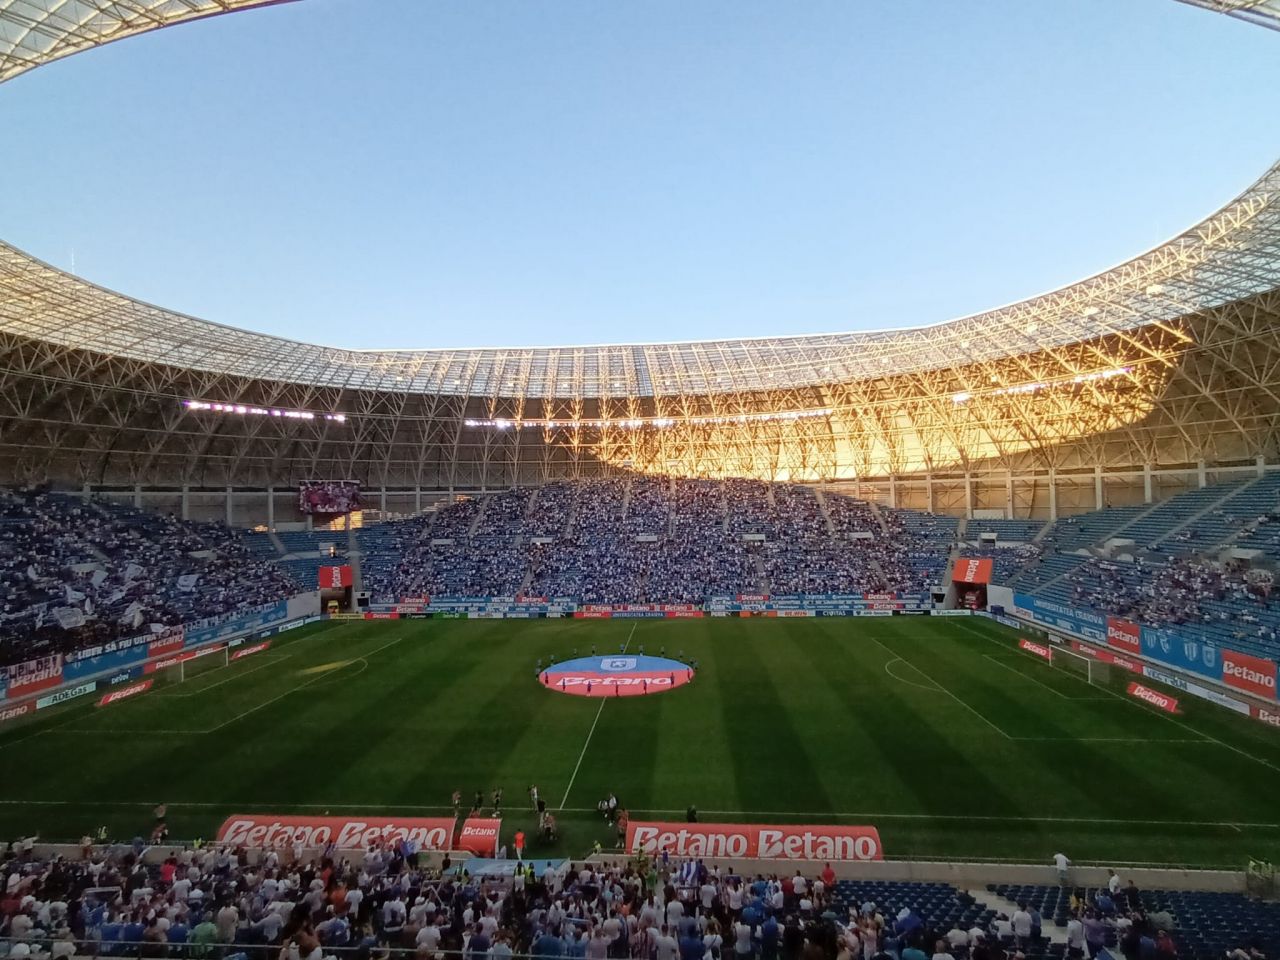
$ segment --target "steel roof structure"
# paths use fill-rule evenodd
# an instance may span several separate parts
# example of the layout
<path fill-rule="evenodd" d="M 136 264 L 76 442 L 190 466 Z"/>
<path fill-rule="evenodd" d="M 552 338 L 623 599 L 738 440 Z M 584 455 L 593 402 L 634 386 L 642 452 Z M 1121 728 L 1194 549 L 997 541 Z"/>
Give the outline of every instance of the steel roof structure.
<path fill-rule="evenodd" d="M 0 445 L 25 477 L 120 476 L 136 483 L 181 476 L 249 483 L 307 472 L 348 475 L 380 471 L 382 482 L 525 482 L 597 465 L 687 474 L 812 479 L 999 467 L 1237 460 L 1272 456 L 1280 398 L 1280 344 L 1276 340 L 1276 291 L 1280 289 L 1280 162 L 1221 210 L 1159 247 L 1094 277 L 1000 309 L 923 328 L 701 342 L 459 350 L 350 350 L 300 343 L 192 318 L 104 289 L 0 242 Z M 0 0 L 0 82 L 73 53 L 159 27 L 267 4 L 264 0 Z M 1280 0 L 1182 0 L 1279 29 Z M 106 420 L 113 440 L 94 439 Z"/>

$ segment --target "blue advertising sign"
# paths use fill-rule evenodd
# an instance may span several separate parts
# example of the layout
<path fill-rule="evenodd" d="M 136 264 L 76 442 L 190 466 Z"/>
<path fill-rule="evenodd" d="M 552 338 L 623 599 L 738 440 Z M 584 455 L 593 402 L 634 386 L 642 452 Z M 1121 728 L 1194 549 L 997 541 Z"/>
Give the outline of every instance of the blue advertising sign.
<path fill-rule="evenodd" d="M 71 682 L 87 676 L 92 676 L 109 671 L 118 670 L 146 659 L 148 648 L 145 644 L 131 647 L 78 660 L 74 662 L 65 662 L 63 668 L 63 682 Z"/>

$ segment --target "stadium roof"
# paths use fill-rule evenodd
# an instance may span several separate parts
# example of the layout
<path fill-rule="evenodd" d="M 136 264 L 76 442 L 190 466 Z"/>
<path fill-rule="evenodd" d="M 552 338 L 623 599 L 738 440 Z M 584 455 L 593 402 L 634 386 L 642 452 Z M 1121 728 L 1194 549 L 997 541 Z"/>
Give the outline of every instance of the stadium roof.
<path fill-rule="evenodd" d="M 1276 164 L 1233 202 L 1169 242 L 1106 272 L 1052 292 L 988 312 L 932 326 L 899 330 L 679 343 L 464 350 L 349 350 L 300 343 L 191 318 L 98 287 L 0 243 L 0 331 L 21 337 L 138 360 L 215 373 L 329 387 L 450 395 L 614 398 L 732 393 L 818 386 L 997 360 L 1166 323 L 1280 287 L 1280 164 Z M 0 81 L 75 52 L 174 23 L 268 4 L 261 0 L 0 0 Z M 1279 28 L 1280 0 L 1183 0 Z"/>

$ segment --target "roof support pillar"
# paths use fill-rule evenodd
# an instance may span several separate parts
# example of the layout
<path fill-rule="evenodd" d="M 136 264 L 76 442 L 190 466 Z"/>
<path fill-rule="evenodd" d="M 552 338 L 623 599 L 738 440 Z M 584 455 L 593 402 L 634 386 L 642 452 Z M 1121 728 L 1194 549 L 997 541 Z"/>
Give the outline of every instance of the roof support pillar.
<path fill-rule="evenodd" d="M 1153 500 L 1152 465 L 1149 463 L 1144 463 L 1143 468 L 1143 477 L 1144 503 L 1151 504 Z"/>
<path fill-rule="evenodd" d="M 274 498 L 274 486 L 270 484 L 267 488 L 267 507 L 266 514 L 268 531 L 274 531 L 275 527 Z"/>
<path fill-rule="evenodd" d="M 1104 498 L 1102 469 L 1101 464 L 1095 464 L 1094 471 L 1095 510 L 1100 510 L 1104 508 Z"/>
<path fill-rule="evenodd" d="M 1056 471 L 1052 468 L 1050 468 L 1048 485 L 1049 505 L 1049 520 L 1054 523 L 1058 519 L 1057 504 Z"/>

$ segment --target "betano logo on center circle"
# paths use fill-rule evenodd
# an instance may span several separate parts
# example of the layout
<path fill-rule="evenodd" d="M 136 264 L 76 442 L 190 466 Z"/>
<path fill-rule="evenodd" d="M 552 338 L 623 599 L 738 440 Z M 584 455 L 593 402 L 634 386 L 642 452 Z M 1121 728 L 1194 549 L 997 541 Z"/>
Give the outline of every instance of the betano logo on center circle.
<path fill-rule="evenodd" d="M 692 681 L 695 671 L 691 666 L 674 659 L 641 655 L 631 656 L 614 656 L 576 658 L 549 666 L 539 673 L 538 679 L 543 686 L 561 693 L 589 697 L 640 696 L 668 691 Z"/>

